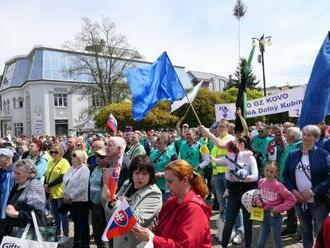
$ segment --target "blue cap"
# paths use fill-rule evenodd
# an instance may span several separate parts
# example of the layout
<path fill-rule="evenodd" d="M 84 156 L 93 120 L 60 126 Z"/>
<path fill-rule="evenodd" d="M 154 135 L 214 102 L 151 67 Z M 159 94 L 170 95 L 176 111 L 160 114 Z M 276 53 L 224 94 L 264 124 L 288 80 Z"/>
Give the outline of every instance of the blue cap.
<path fill-rule="evenodd" d="M 6 148 L 1 148 L 0 151 L 0 156 L 8 157 L 12 158 L 14 155 L 12 151 L 10 149 Z"/>

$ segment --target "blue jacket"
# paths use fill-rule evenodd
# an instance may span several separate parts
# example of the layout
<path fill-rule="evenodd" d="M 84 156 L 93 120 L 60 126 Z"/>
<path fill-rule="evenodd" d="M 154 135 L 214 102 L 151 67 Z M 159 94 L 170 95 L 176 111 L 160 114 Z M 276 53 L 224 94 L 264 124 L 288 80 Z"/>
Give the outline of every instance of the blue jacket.
<path fill-rule="evenodd" d="M 315 194 L 316 199 L 317 198 L 327 193 L 330 187 L 330 156 L 328 152 L 323 149 L 314 146 L 309 152 L 309 160 L 311 171 L 312 190 Z M 297 189 L 295 174 L 297 164 L 301 161 L 302 155 L 302 150 L 296 149 L 291 152 L 288 157 L 285 163 L 285 166 L 283 174 L 285 186 L 290 190 Z"/>
<path fill-rule="evenodd" d="M 12 164 L 6 169 L 0 169 L 0 219 L 5 219 L 6 217 L 5 210 L 10 193 L 13 187 L 15 182 L 14 173 L 14 164 Z"/>

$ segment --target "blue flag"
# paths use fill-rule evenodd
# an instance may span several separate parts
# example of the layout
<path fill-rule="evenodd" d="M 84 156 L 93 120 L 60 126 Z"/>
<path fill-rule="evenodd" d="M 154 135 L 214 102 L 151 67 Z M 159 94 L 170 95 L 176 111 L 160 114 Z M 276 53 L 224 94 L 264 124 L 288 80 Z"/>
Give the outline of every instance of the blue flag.
<path fill-rule="evenodd" d="M 301 128 L 309 124 L 318 124 L 322 122 L 327 114 L 330 113 L 330 31 L 326 37 L 321 48 L 320 49 L 314 64 L 312 72 L 308 83 L 303 101 L 302 109 L 301 114 L 298 121 Z"/>
<path fill-rule="evenodd" d="M 158 58 L 156 62 L 149 66 L 141 68 L 131 68 L 126 70 L 125 72 L 131 92 L 133 96 L 133 105 L 132 110 L 133 118 L 136 122 L 142 120 L 157 102 L 163 99 L 166 99 L 172 103 L 176 100 L 183 98 L 186 94 L 182 85 L 166 52 L 162 52 L 164 53 Z"/>

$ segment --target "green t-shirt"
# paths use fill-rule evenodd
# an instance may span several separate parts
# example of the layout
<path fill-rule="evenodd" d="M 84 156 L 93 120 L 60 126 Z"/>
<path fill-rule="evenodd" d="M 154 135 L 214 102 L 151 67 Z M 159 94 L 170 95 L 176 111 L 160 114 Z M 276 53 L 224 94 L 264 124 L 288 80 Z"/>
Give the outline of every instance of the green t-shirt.
<path fill-rule="evenodd" d="M 175 156 L 176 158 L 176 153 L 174 148 L 175 147 L 170 145 L 164 153 L 160 154 L 159 150 L 157 155 L 155 151 L 151 158 L 150 159 L 152 160 L 156 174 L 158 172 L 163 172 L 165 171 L 165 167 Z M 164 191 L 166 190 L 166 182 L 164 177 L 160 178 L 159 177 L 156 181 L 156 184 L 159 188 L 160 189 Z"/>
<path fill-rule="evenodd" d="M 268 145 L 274 138 L 271 136 L 263 137 L 255 136 L 252 141 L 252 150 L 261 154 L 261 164 L 258 164 L 259 170 L 260 173 L 263 170 L 264 166 L 268 159 Z"/>
<path fill-rule="evenodd" d="M 295 143 L 291 144 L 287 144 L 284 149 L 283 154 L 280 161 L 278 165 L 279 165 L 279 178 L 282 182 L 284 180 L 283 175 L 284 168 L 286 160 L 289 154 L 292 150 L 298 149 L 301 145 L 302 141 L 298 141 Z"/>
<path fill-rule="evenodd" d="M 202 157 L 199 150 L 200 148 L 201 147 L 197 144 L 192 144 L 194 145 L 190 146 L 186 143 L 183 143 L 181 146 L 179 154 L 179 158 L 182 159 L 186 160 L 192 167 L 195 167 L 201 163 L 202 159 Z M 199 168 L 198 173 L 201 175 L 203 175 L 203 170 Z"/>

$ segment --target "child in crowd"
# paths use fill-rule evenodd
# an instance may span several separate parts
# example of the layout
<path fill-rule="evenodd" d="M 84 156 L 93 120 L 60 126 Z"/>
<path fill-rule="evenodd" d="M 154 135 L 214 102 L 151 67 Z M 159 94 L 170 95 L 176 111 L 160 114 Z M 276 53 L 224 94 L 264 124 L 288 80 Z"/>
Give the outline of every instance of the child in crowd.
<path fill-rule="evenodd" d="M 260 179 L 258 185 L 260 192 L 260 196 L 255 200 L 258 207 L 262 207 L 264 210 L 264 218 L 262 223 L 258 241 L 257 246 L 259 248 L 265 247 L 268 235 L 271 230 L 276 248 L 281 248 L 281 235 L 282 217 L 281 213 L 290 209 L 295 205 L 296 199 L 294 195 L 289 191 L 286 188 L 281 182 L 277 180 L 278 173 L 278 169 L 276 161 L 270 161 L 266 163 L 264 171 L 265 178 Z"/>

